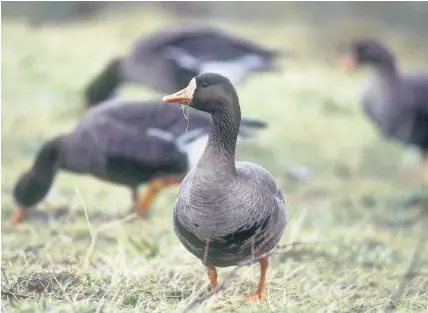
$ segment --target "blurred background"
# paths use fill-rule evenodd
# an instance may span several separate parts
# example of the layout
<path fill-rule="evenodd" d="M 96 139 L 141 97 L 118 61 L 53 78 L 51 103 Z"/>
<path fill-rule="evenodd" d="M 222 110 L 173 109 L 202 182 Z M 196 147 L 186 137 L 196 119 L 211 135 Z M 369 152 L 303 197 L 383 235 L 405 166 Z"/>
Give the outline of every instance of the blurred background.
<path fill-rule="evenodd" d="M 290 53 L 281 60 L 282 72 L 254 74 L 237 87 L 243 113 L 269 122 L 269 128 L 258 138 L 239 147 L 236 159 L 257 162 L 272 172 L 284 192 L 290 219 L 282 244 L 298 241 L 328 241 L 290 259 L 272 261 L 270 280 L 272 302 L 263 306 L 268 313 L 284 306 L 304 308 L 310 313 L 314 307 L 330 307 L 332 312 L 364 312 L 374 307 L 382 307 L 406 265 L 414 245 L 414 230 L 396 223 L 416 214 L 405 202 L 416 185 L 410 173 L 419 169 L 419 155 L 397 143 L 385 140 L 362 112 L 358 92 L 366 71 L 342 72 L 336 63 L 352 39 L 367 36 L 378 38 L 392 49 L 402 70 L 427 68 L 428 30 L 428 4 L 423 2 L 139 2 L 2 2 L 2 226 L 2 266 L 11 282 L 29 281 L 29 276 L 52 269 L 79 273 L 91 240 L 83 207 L 88 208 L 93 229 L 127 214 L 129 203 L 129 190 L 90 177 L 61 172 L 45 201 L 37 209 L 49 213 L 65 206 L 69 213 L 58 219 L 52 216 L 45 220 L 31 220 L 14 228 L 7 222 L 14 205 L 11 191 L 20 174 L 30 166 L 36 153 L 44 141 L 57 134 L 71 130 L 82 112 L 84 88 L 111 58 L 127 53 L 136 39 L 170 25 L 209 25 L 253 41 L 262 46 L 281 49 Z M 69 284 L 68 294 L 78 294 L 75 304 L 64 294 L 51 298 L 59 288 L 36 294 L 23 283 L 15 285 L 20 294 L 31 295 L 16 308 L 8 307 L 11 312 L 34 312 L 34 303 L 42 299 L 57 306 L 91 308 L 104 297 L 111 308 L 121 309 L 138 308 L 152 312 L 173 311 L 179 301 L 185 301 L 204 269 L 196 270 L 198 262 L 182 248 L 172 232 L 171 211 L 177 190 L 176 185 L 163 192 L 154 203 L 150 221 L 134 221 L 100 235 L 91 259 L 94 269 L 91 287 L 77 283 Z M 255 284 L 258 269 L 241 271 L 241 280 L 247 283 L 228 286 L 229 297 L 208 305 L 208 311 L 230 312 L 230 305 L 240 306 L 230 290 L 238 290 L 238 295 Z M 428 277 L 418 277 L 409 289 L 404 308 L 414 312 L 428 305 L 419 295 L 428 292 Z M 127 85 L 120 88 L 118 98 L 159 99 L 163 95 L 143 86 Z M 355 298 L 364 300 L 357 306 Z M 288 298 L 282 298 L 286 287 Z"/>

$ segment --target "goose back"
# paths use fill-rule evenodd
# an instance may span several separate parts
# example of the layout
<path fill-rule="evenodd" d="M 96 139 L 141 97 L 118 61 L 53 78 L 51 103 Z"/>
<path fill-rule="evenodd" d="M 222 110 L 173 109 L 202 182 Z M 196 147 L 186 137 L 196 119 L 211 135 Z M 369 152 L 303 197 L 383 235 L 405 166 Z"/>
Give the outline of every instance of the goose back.
<path fill-rule="evenodd" d="M 130 55 L 122 59 L 121 70 L 124 80 L 145 84 L 159 91 L 169 93 L 184 87 L 191 78 L 200 73 L 214 70 L 228 71 L 229 76 L 237 72 L 236 82 L 242 79 L 248 70 L 269 70 L 275 57 L 279 55 L 279 51 L 266 49 L 247 40 L 230 35 L 220 30 L 208 27 L 185 27 L 181 26 L 163 29 L 154 33 L 147 37 L 139 39 L 134 45 Z M 230 71 L 225 68 L 230 67 Z"/>
<path fill-rule="evenodd" d="M 140 101 L 109 101 L 109 102 L 91 109 L 83 116 L 69 136 L 62 155 L 62 167 L 67 170 L 79 173 L 90 173 L 100 178 L 127 185 L 136 185 L 156 175 L 182 173 L 187 169 L 188 161 L 186 154 L 177 147 L 176 138 L 180 136 L 187 127 L 189 131 L 206 127 L 210 122 L 210 116 L 194 110 L 190 114 L 189 120 L 185 119 L 180 107 L 158 101 L 149 102 L 145 104 Z M 159 130 L 167 134 L 161 137 L 154 131 L 149 130 Z M 171 106 L 169 110 L 165 110 L 165 106 Z"/>

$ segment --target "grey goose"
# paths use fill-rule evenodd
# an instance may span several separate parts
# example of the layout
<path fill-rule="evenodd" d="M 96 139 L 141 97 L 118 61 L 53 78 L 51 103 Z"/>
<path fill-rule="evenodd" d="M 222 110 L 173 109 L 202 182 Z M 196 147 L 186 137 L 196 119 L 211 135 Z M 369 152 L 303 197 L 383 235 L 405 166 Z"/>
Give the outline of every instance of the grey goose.
<path fill-rule="evenodd" d="M 209 114 L 192 109 L 189 112 L 189 120 L 184 119 L 182 109 L 176 105 L 156 100 L 141 101 L 135 100 L 111 100 L 87 111 L 80 119 L 72 131 L 47 140 L 40 148 L 31 167 L 20 176 L 13 190 L 16 207 L 11 219 L 14 224 L 22 221 L 28 209 L 44 199 L 52 184 L 58 169 L 80 174 L 88 174 L 108 182 L 129 187 L 132 192 L 133 209 L 140 215 L 146 214 L 155 195 L 163 188 L 172 184 L 179 184 L 189 169 L 195 166 L 207 140 L 211 118 Z M 265 122 L 251 118 L 242 120 L 239 137 L 243 139 L 252 137 L 260 130 L 268 126 Z M 145 183 L 149 185 L 143 194 L 138 194 L 138 186 Z"/>
<path fill-rule="evenodd" d="M 277 50 L 268 49 L 250 41 L 227 33 L 221 30 L 210 27 L 186 26 L 188 27 L 178 26 L 158 30 L 145 37 L 141 37 L 136 40 L 130 52 L 124 56 L 113 58 L 106 64 L 98 75 L 89 83 L 84 92 L 86 105 L 91 106 L 96 105 L 114 95 L 114 91 L 123 83 L 132 83 L 144 85 L 162 93 L 169 93 L 185 87 L 190 79 L 200 73 L 214 71 L 229 77 L 235 84 L 245 79 L 251 71 L 268 71 L 278 69 L 274 62 L 277 57 L 282 53 Z"/>
<path fill-rule="evenodd" d="M 194 108 L 211 114 L 213 120 L 207 145 L 197 164 L 185 177 L 180 187 L 173 210 L 173 227 L 178 238 L 187 250 L 201 260 L 206 267 L 208 277 L 213 288 L 217 288 L 217 274 L 216 267 L 230 267 L 252 258 L 258 258 L 261 271 L 257 289 L 246 297 L 250 300 L 263 298 L 265 278 L 269 257 L 268 253 L 277 245 L 283 233 L 286 223 L 286 215 L 284 199 L 279 187 L 275 180 L 267 170 L 260 166 L 249 162 L 235 162 L 235 151 L 241 117 L 241 111 L 236 91 L 228 78 L 217 73 L 204 73 L 193 78 L 185 89 L 163 98 L 164 101 L 187 104 Z"/>
<path fill-rule="evenodd" d="M 420 148 L 422 156 L 422 166 L 421 175 L 424 171 L 424 167 L 428 166 L 428 70 L 402 73 L 398 69 L 395 57 L 388 47 L 379 41 L 371 38 L 357 40 L 352 43 L 349 56 L 343 59 L 345 67 L 369 66 L 372 70 L 363 87 L 361 102 L 365 113 L 385 137 L 396 140 L 407 145 L 412 145 Z"/>

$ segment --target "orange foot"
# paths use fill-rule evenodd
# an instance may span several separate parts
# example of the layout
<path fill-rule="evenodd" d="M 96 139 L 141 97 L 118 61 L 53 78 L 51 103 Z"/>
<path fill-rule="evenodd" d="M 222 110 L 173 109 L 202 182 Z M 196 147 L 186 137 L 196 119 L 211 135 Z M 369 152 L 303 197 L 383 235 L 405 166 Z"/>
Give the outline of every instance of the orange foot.
<path fill-rule="evenodd" d="M 252 302 L 261 300 L 263 297 L 263 292 L 256 290 L 245 297 L 245 300 L 248 302 Z"/>
<path fill-rule="evenodd" d="M 269 261 L 269 257 L 266 253 L 264 256 L 260 258 L 259 262 L 261 271 L 260 274 L 260 278 L 258 286 L 256 290 L 250 294 L 245 297 L 246 302 L 247 301 L 257 301 L 263 299 L 265 280 L 266 272 L 268 265 Z"/>
<path fill-rule="evenodd" d="M 21 206 L 17 205 L 15 209 L 10 218 L 10 221 L 12 225 L 15 225 L 20 223 L 24 219 L 25 213 L 25 209 Z"/>

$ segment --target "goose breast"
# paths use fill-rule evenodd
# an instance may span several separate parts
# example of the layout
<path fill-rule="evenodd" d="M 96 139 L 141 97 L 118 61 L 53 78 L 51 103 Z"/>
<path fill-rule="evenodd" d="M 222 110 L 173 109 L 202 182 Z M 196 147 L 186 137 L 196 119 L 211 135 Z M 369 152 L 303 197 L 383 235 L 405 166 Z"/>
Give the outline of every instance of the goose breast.
<path fill-rule="evenodd" d="M 174 229 L 179 239 L 190 252 L 202 260 L 204 256 L 206 241 L 209 240 L 209 247 L 206 261 L 208 265 L 223 267 L 236 265 L 240 261 L 251 256 L 252 245 L 258 255 L 274 248 L 280 239 L 284 230 L 286 217 L 284 199 L 273 177 L 265 169 L 252 163 L 238 162 L 236 168 L 238 176 L 233 180 L 223 179 L 221 172 L 218 176 L 202 179 L 195 170 L 191 171 L 183 182 L 179 192 L 178 200 L 173 210 L 173 217 Z"/>

